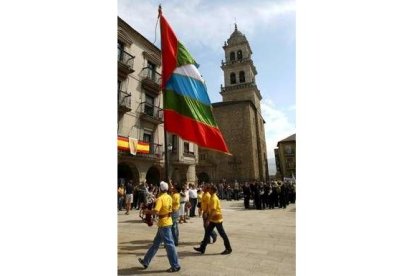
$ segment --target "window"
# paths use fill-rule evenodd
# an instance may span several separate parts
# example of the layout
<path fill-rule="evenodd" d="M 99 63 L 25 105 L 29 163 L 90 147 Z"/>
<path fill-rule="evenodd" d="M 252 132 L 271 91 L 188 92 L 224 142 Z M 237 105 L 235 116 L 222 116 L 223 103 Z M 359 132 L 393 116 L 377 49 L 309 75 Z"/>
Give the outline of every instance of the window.
<path fill-rule="evenodd" d="M 194 155 L 194 146 L 193 144 L 188 142 L 184 142 L 184 154 Z"/>
<path fill-rule="evenodd" d="M 242 52 L 243 51 L 239 50 L 237 52 L 237 58 L 238 60 L 242 60 Z"/>
<path fill-rule="evenodd" d="M 149 73 L 148 71 L 149 76 L 148 77 L 155 81 L 156 77 L 156 65 L 153 63 L 149 61 L 148 62 Z"/>
<path fill-rule="evenodd" d="M 291 155 L 289 154 L 294 154 L 294 152 L 291 146 L 292 145 L 286 145 L 285 148 L 284 153 L 285 151 L 285 154 Z"/>
<path fill-rule="evenodd" d="M 118 41 L 118 61 L 122 61 L 123 52 L 124 48 L 124 44 L 122 42 Z"/>
<path fill-rule="evenodd" d="M 150 116 L 154 116 L 154 97 L 152 97 L 147 94 L 145 96 L 145 102 L 144 113 Z"/>
<path fill-rule="evenodd" d="M 143 137 L 143 141 L 149 143 L 153 142 L 152 141 L 152 134 L 150 133 L 144 133 Z"/>
<path fill-rule="evenodd" d="M 286 161 L 286 168 L 289 169 L 294 169 L 295 167 L 295 163 L 293 158 L 287 158 Z"/>
<path fill-rule="evenodd" d="M 230 54 L 230 61 L 235 61 L 235 54 L 236 53 L 232 52 Z"/>
<path fill-rule="evenodd" d="M 175 152 L 177 151 L 177 146 L 178 140 L 176 135 L 172 135 L 172 151 Z"/>
<path fill-rule="evenodd" d="M 239 74 L 239 81 L 240 83 L 244 83 L 245 81 L 245 75 L 244 71 L 240 71 Z"/>
<path fill-rule="evenodd" d="M 230 76 L 230 82 L 231 84 L 235 84 L 236 82 L 236 77 L 235 73 L 231 73 Z"/>
<path fill-rule="evenodd" d="M 152 133 L 146 132 L 145 132 L 143 136 L 143 141 L 149 143 L 150 145 L 150 153 L 154 154 L 154 146 L 152 142 L 153 137 Z"/>

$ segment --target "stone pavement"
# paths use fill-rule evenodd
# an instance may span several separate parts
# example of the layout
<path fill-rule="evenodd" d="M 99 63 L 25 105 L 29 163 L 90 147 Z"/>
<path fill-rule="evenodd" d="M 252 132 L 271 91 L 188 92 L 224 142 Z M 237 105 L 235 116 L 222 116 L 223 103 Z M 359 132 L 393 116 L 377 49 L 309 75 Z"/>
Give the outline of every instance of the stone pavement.
<path fill-rule="evenodd" d="M 295 263 L 296 255 L 296 204 L 290 204 L 286 209 L 244 210 L 243 201 L 229 201 L 221 200 L 224 220 L 223 225 L 231 243 L 233 251 L 231 255 L 219 255 L 224 249 L 223 241 L 219 235 L 216 244 L 209 244 L 204 255 L 194 251 L 193 247 L 198 246 L 204 235 L 204 231 L 201 218 L 197 217 L 191 218 L 188 223 L 179 224 L 180 242 L 177 248 L 180 262 L 181 270 L 173 275 L 267 275 L 294 276 L 296 271 Z M 148 268 L 144 270 L 137 260 L 138 257 L 143 257 L 152 242 L 157 229 L 156 225 L 149 227 L 138 217 L 138 210 L 132 210 L 129 215 L 124 215 L 125 211 L 118 212 L 118 275 L 169 275 L 166 271 L 170 266 L 166 254 L 166 250 L 161 246 Z"/>

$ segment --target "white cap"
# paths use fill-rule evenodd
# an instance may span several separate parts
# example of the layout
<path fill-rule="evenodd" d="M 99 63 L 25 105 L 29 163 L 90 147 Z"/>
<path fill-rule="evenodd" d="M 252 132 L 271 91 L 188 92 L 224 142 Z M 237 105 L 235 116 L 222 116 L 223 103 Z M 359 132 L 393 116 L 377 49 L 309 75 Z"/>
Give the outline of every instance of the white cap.
<path fill-rule="evenodd" d="M 167 183 L 163 181 L 161 181 L 160 184 L 160 190 L 163 191 L 168 191 L 168 183 Z"/>

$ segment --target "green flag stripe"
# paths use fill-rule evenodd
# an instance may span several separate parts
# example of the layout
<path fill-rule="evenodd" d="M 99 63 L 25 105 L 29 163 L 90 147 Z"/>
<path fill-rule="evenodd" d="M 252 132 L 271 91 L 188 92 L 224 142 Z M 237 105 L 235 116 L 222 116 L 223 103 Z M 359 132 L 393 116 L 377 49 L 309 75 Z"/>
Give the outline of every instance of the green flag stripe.
<path fill-rule="evenodd" d="M 180 95 L 176 93 L 172 90 L 165 90 L 165 102 L 164 108 L 167 109 L 174 110 L 180 114 L 184 116 L 189 117 L 195 120 L 214 127 L 217 127 L 212 112 L 212 108 L 210 105 L 206 105 L 192 98 Z"/>
<path fill-rule="evenodd" d="M 184 45 L 182 45 L 178 40 L 177 58 L 177 67 L 188 64 L 197 64 L 195 60 L 191 55 Z"/>

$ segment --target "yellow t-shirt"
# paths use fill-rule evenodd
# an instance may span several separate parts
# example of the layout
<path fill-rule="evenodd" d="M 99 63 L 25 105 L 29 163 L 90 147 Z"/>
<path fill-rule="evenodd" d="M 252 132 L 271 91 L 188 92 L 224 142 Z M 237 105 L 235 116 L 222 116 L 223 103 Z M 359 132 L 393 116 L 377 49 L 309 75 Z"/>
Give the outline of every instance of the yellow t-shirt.
<path fill-rule="evenodd" d="M 180 206 L 180 194 L 177 192 L 172 195 L 172 211 L 174 212 L 178 211 L 178 210 Z"/>
<path fill-rule="evenodd" d="M 208 207 L 210 199 L 211 196 L 209 192 L 204 192 L 202 197 L 201 206 L 201 210 L 202 208 L 203 213 L 208 213 Z"/>
<path fill-rule="evenodd" d="M 213 194 L 210 199 L 209 206 L 208 205 L 209 211 L 209 221 L 216 223 L 220 223 L 223 222 L 223 218 L 221 208 L 220 202 L 216 194 Z"/>
<path fill-rule="evenodd" d="M 162 193 L 157 199 L 155 205 L 154 210 L 158 211 L 158 215 L 162 216 L 167 214 L 172 213 L 172 197 L 166 193 Z M 172 224 L 172 220 L 171 216 L 165 216 L 167 217 L 160 218 L 158 221 L 158 227 L 162 227 L 171 226 Z"/>
<path fill-rule="evenodd" d="M 197 199 L 200 204 L 202 199 L 203 193 L 203 192 L 197 194 Z"/>

